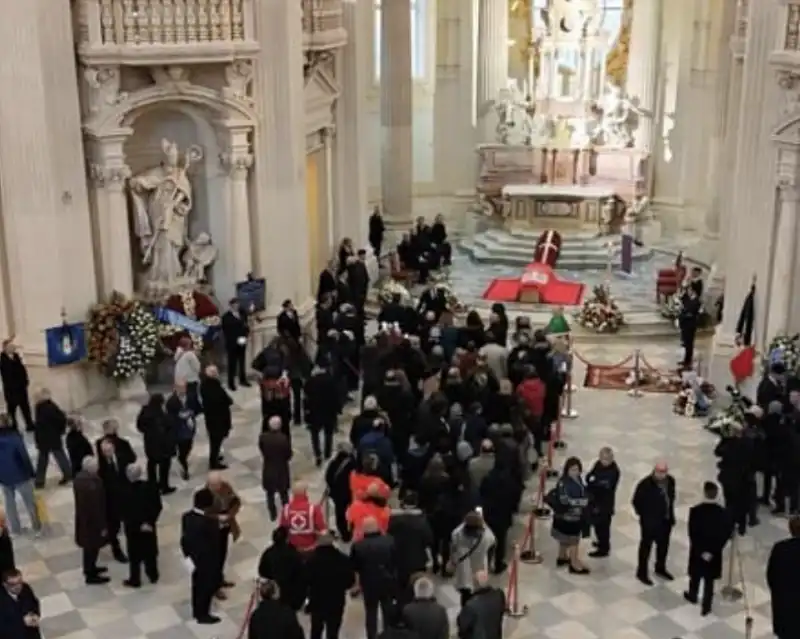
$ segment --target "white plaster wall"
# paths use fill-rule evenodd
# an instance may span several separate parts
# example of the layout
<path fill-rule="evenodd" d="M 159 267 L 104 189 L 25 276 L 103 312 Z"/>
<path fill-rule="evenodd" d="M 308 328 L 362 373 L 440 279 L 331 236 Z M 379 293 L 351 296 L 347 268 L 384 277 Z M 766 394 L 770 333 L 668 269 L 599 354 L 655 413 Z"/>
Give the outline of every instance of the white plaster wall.
<path fill-rule="evenodd" d="M 182 153 L 188 146 L 197 145 L 203 149 L 203 160 L 189 170 L 193 191 L 193 208 L 189 221 L 189 235 L 191 239 L 202 231 L 210 232 L 213 241 L 220 250 L 217 259 L 210 272 L 209 279 L 218 300 L 227 300 L 233 295 L 235 286 L 232 274 L 231 261 L 222 248 L 231 245 L 231 224 L 228 216 L 229 200 L 227 175 L 223 171 L 219 160 L 221 150 L 216 131 L 209 120 L 209 116 L 198 109 L 182 105 L 165 105 L 153 109 L 139 116 L 134 123 L 134 135 L 127 141 L 125 149 L 128 162 L 134 175 L 158 165 L 163 159 L 160 141 L 164 138 L 177 142 Z"/>

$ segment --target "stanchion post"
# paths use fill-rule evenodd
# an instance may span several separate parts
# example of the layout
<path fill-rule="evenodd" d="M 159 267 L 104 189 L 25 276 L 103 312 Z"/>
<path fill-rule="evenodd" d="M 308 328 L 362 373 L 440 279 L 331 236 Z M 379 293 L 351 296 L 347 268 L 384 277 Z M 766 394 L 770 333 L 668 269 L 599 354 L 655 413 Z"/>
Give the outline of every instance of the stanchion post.
<path fill-rule="evenodd" d="M 564 390 L 563 401 L 560 410 L 560 414 L 561 418 L 574 419 L 578 417 L 578 412 L 574 409 L 573 404 L 572 396 L 576 389 L 572 383 L 572 374 L 574 363 L 574 355 L 570 341 L 568 353 L 568 360 Z"/>
<path fill-rule="evenodd" d="M 533 513 L 540 519 L 547 519 L 551 516 L 551 511 L 544 502 L 547 476 L 547 470 L 543 464 L 538 474 L 539 478 L 538 487 L 538 493 Z"/>
<path fill-rule="evenodd" d="M 519 600 L 519 589 L 518 585 L 520 554 L 519 544 L 515 544 L 513 561 L 509 575 L 509 583 L 507 591 L 506 614 L 513 618 L 520 618 L 526 616 L 529 609 L 527 605 L 520 605 Z"/>
<path fill-rule="evenodd" d="M 555 432 L 550 436 L 554 435 L 553 448 L 559 450 L 563 450 L 567 448 L 567 446 L 562 437 L 563 428 L 562 417 L 560 413 L 556 421 Z"/>
<path fill-rule="evenodd" d="M 641 377 L 641 353 L 640 349 L 636 349 L 634 353 L 634 366 L 633 373 L 634 377 L 633 382 L 633 387 L 628 391 L 628 395 L 637 399 L 642 397 L 643 395 L 640 389 Z"/>
<path fill-rule="evenodd" d="M 734 578 L 735 562 L 738 545 L 738 535 L 734 532 L 731 539 L 728 564 L 727 567 L 727 575 L 726 582 L 721 591 L 723 598 L 728 601 L 733 602 L 739 601 L 743 596 L 743 591 L 734 584 Z"/>
<path fill-rule="evenodd" d="M 546 463 L 546 476 L 549 478 L 553 478 L 558 477 L 559 474 L 557 470 L 555 470 L 553 461 L 554 453 L 555 437 L 555 433 L 551 432 L 550 437 L 548 441 L 548 445 Z"/>
<path fill-rule="evenodd" d="M 536 549 L 536 517 L 535 512 L 531 512 L 521 546 L 520 559 L 523 563 L 532 564 L 541 564 L 543 561 L 543 557 Z"/>

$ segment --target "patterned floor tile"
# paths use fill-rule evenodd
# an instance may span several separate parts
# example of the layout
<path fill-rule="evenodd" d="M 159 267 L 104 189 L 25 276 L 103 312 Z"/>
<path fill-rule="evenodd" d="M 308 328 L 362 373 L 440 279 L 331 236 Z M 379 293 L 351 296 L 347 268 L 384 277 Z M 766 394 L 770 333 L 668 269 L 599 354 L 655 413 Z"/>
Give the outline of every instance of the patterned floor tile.
<path fill-rule="evenodd" d="M 699 500 L 703 481 L 715 478 L 714 438 L 702 429 L 702 422 L 673 415 L 670 395 L 650 395 L 636 400 L 623 392 L 579 389 L 573 397 L 578 419 L 563 421 L 563 436 L 569 447 L 554 460 L 559 467 L 568 456 L 577 455 L 588 467 L 602 446 L 613 446 L 623 474 L 612 532 L 612 556 L 605 560 L 587 560 L 593 574 L 586 576 L 570 575 L 555 566 L 555 543 L 550 537 L 549 522 L 536 522 L 537 547 L 545 559 L 544 564 L 520 567 L 519 603 L 530 607 L 526 618 L 507 621 L 506 634 L 510 639 L 648 639 L 728 639 L 744 631 L 743 603 L 726 603 L 718 595 L 713 615 L 704 618 L 682 599 L 687 555 L 686 522 L 688 508 Z M 38 540 L 23 534 L 15 539 L 16 554 L 27 579 L 42 599 L 44 636 L 51 639 L 234 639 L 243 620 L 259 555 L 269 542 L 273 525 L 269 522 L 260 485 L 260 462 L 255 445 L 261 422 L 255 389 L 242 389 L 235 394 L 238 406 L 233 435 L 225 445 L 230 477 L 245 500 L 242 516 L 243 539 L 231 547 L 228 575 L 238 581 L 230 599 L 217 607 L 225 623 L 210 629 L 189 621 L 189 580 L 176 553 L 179 519 L 206 473 L 207 441 L 201 427 L 192 460 L 192 478 L 188 483 L 173 477 L 179 491 L 167 498 L 160 528 L 162 581 L 132 593 L 121 585 L 127 571 L 104 552 L 100 561 L 109 566 L 112 582 L 106 586 L 86 588 L 79 570 L 79 553 L 72 541 L 73 515 L 71 489 L 55 487 L 58 471 L 52 467 L 46 497 L 53 524 L 49 535 Z M 668 461 L 677 480 L 678 524 L 672 538 L 669 566 L 678 579 L 648 588 L 633 578 L 639 530 L 629 504 L 633 486 L 660 458 Z M 772 518 L 764 511 L 761 525 L 740 542 L 748 597 L 753 607 L 754 637 L 770 636 L 769 595 L 764 582 L 764 561 L 773 543 L 787 535 L 786 519 Z M 99 434 L 99 422 L 109 414 L 120 418 L 122 429 L 141 456 L 141 439 L 133 426 L 138 406 L 119 402 L 87 409 L 86 415 L 94 421 L 93 435 Z M 305 430 L 294 430 L 295 457 L 292 473 L 308 482 L 314 495 L 322 495 L 323 477 L 314 467 Z M 632 353 L 631 345 L 594 345 L 578 352 L 593 363 L 613 363 Z M 360 639 L 364 636 L 362 605 L 349 602 L 341 639 Z M 641 351 L 653 366 L 671 366 L 677 350 L 672 345 L 645 344 Z M 437 593 L 454 620 L 458 609 L 458 596 L 450 584 L 441 584 Z M 521 536 L 525 521 L 522 516 L 515 529 Z M 582 379 L 582 365 L 576 364 L 575 379 Z M 536 496 L 532 487 L 527 500 L 531 504 Z M 743 580 L 737 567 L 735 580 Z"/>

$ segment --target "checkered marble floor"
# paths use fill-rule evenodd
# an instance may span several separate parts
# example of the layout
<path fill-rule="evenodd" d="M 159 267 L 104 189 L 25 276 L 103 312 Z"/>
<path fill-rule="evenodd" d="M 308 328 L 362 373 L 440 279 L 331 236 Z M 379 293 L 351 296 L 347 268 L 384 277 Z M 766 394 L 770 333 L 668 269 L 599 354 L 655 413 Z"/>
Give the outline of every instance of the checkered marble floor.
<path fill-rule="evenodd" d="M 688 508 L 699 500 L 702 481 L 715 478 L 714 438 L 703 430 L 700 422 L 671 414 L 671 395 L 653 395 L 634 400 L 622 392 L 580 389 L 573 399 L 580 416 L 563 424 L 568 450 L 558 453 L 557 465 L 568 455 L 578 455 L 588 467 L 602 445 L 613 446 L 623 473 L 612 534 L 612 557 L 602 560 L 587 560 L 593 574 L 580 577 L 555 568 L 555 544 L 549 537 L 549 522 L 538 523 L 537 537 L 545 562 L 537 566 L 523 565 L 520 570 L 520 603 L 529 607 L 526 617 L 507 621 L 506 636 L 515 639 L 726 639 L 743 635 L 745 619 L 742 604 L 730 604 L 717 597 L 714 612 L 705 618 L 682 598 L 687 558 L 685 523 Z M 238 582 L 229 600 L 217 606 L 224 623 L 205 628 L 190 621 L 188 578 L 178 559 L 179 515 L 189 507 L 191 493 L 204 479 L 207 445 L 201 433 L 194 454 L 192 481 L 185 483 L 173 478 L 180 490 L 166 499 L 160 528 L 162 583 L 131 592 L 121 585 L 127 570 L 104 553 L 101 560 L 110 567 L 110 585 L 85 587 L 80 572 L 80 555 L 72 540 L 73 511 L 70 488 L 56 488 L 57 470 L 52 468 L 47 497 L 52 523 L 49 536 L 35 540 L 23 535 L 14 540 L 18 559 L 24 574 L 42 601 L 44 636 L 49 639 L 235 639 L 245 614 L 259 555 L 268 544 L 271 532 L 260 484 L 260 461 L 255 442 L 260 425 L 258 401 L 253 389 L 238 390 L 234 431 L 224 450 L 230 466 L 228 474 L 245 502 L 241 516 L 244 538 L 231 546 L 227 575 Z M 678 579 L 647 588 L 634 579 L 638 528 L 628 503 L 635 483 L 660 458 L 667 459 L 677 480 L 679 523 L 673 535 L 668 565 Z M 786 535 L 786 521 L 762 513 L 762 524 L 741 541 L 746 589 L 754 621 L 754 638 L 771 636 L 768 596 L 764 581 L 765 558 L 772 544 Z M 310 460 L 308 438 L 297 429 L 294 475 L 309 480 L 314 494 L 321 495 L 322 479 Z M 90 408 L 86 414 L 97 421 L 112 413 L 124 422 L 124 430 L 141 452 L 141 441 L 133 426 L 137 406 L 122 404 Z M 630 347 L 596 346 L 579 349 L 585 360 L 612 364 L 627 355 Z M 362 605 L 349 601 L 342 639 L 360 639 L 364 636 Z M 644 346 L 644 353 L 651 364 L 668 366 L 674 363 L 674 347 Z M 440 584 L 439 598 L 456 617 L 458 596 L 450 584 Z M 515 534 L 521 534 L 524 522 L 521 516 Z"/>

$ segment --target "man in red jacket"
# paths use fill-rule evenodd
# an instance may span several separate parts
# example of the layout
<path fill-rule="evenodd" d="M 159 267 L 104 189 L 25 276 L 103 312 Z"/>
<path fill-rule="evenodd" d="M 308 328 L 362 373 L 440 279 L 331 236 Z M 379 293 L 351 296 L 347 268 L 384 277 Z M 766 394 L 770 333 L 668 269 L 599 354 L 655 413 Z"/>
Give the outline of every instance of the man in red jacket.
<path fill-rule="evenodd" d="M 300 552 L 309 552 L 315 548 L 319 535 L 326 531 L 326 524 L 323 513 L 319 505 L 313 503 L 309 500 L 307 488 L 304 484 L 295 484 L 290 501 L 283 507 L 278 525 L 286 528 L 288 532 L 288 542 Z"/>

